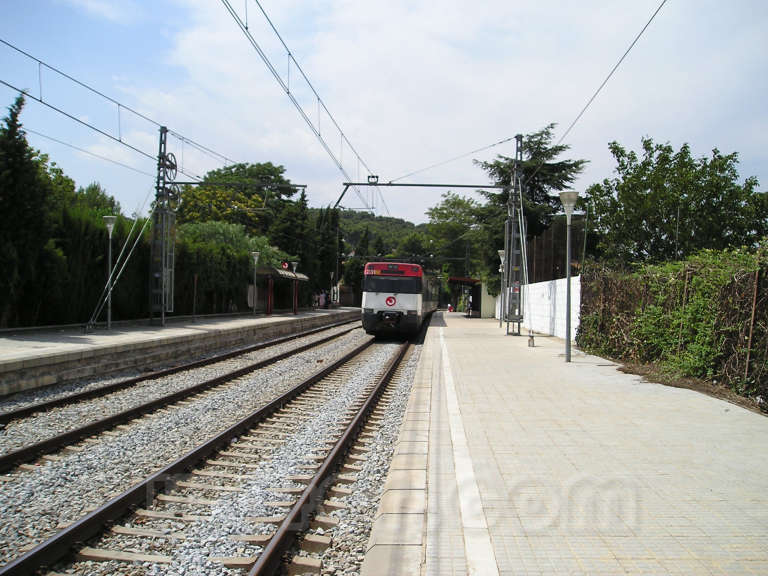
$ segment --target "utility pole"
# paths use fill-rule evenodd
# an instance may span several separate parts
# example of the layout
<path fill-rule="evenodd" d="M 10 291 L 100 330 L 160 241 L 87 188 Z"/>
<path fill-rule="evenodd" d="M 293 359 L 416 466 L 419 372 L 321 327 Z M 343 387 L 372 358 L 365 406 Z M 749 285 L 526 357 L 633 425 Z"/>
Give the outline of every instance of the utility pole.
<path fill-rule="evenodd" d="M 161 125 L 160 130 L 157 171 L 155 206 L 153 220 L 150 266 L 150 322 L 153 322 L 156 314 L 160 315 L 160 324 L 165 327 L 165 314 L 174 310 L 173 288 L 174 282 L 175 239 L 175 211 L 180 198 L 179 188 L 174 182 L 176 178 L 177 170 L 176 157 L 167 151 L 167 128 Z"/>
<path fill-rule="evenodd" d="M 518 134 L 515 138 L 516 142 L 516 151 L 511 186 L 508 190 L 507 211 L 507 219 L 505 223 L 505 284 L 509 293 L 505 310 L 506 322 L 506 333 L 510 334 L 509 327 L 510 323 L 517 323 L 517 331 L 513 334 L 520 335 L 520 324 L 522 320 L 521 271 L 521 240 L 521 232 L 518 214 L 518 206 L 521 200 L 522 156 L 522 135 Z"/>

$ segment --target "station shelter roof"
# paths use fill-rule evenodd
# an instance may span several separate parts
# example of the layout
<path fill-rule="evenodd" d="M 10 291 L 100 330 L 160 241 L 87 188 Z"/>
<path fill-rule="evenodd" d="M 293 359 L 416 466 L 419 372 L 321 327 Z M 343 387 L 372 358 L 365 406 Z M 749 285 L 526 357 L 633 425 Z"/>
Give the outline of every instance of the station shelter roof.
<path fill-rule="evenodd" d="M 469 277 L 449 277 L 448 280 L 449 284 L 467 285 L 472 286 L 481 283 L 481 280 Z"/>
<path fill-rule="evenodd" d="M 269 276 L 301 281 L 305 282 L 309 281 L 309 277 L 301 273 L 295 273 L 289 270 L 275 267 L 261 267 L 257 269 L 257 275 L 262 276 Z"/>

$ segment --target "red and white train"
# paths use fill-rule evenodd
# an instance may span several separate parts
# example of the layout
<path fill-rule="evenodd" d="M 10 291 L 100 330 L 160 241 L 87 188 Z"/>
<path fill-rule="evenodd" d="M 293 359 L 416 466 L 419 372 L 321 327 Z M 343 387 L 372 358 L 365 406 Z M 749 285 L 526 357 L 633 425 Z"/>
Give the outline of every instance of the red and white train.
<path fill-rule="evenodd" d="M 424 320 L 438 308 L 439 285 L 436 279 L 425 274 L 419 264 L 383 262 L 370 262 L 365 265 L 362 289 L 362 325 L 368 334 L 414 334 L 418 332 Z"/>

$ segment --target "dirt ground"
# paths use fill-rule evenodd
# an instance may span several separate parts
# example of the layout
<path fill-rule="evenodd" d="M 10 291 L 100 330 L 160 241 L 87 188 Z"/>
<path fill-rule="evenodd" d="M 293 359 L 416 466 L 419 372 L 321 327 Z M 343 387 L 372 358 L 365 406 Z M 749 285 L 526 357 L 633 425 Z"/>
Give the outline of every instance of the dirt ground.
<path fill-rule="evenodd" d="M 742 396 L 725 386 L 699 379 L 675 376 L 669 374 L 652 365 L 621 363 L 620 371 L 641 376 L 649 381 L 669 386 L 693 390 L 732 403 L 768 417 L 767 406 L 763 403 L 763 411 L 754 399 Z"/>

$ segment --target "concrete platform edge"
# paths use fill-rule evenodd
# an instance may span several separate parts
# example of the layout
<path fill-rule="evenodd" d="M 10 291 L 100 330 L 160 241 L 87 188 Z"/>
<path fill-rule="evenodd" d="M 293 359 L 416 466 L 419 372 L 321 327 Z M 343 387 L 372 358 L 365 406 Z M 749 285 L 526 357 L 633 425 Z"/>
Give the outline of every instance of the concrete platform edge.
<path fill-rule="evenodd" d="M 381 500 L 366 548 L 366 556 L 361 568 L 361 576 L 421 576 L 425 561 L 424 555 L 427 525 L 427 482 L 429 425 L 431 410 L 433 343 L 427 336 L 421 352 L 416 374 L 400 429 Z"/>
<path fill-rule="evenodd" d="M 84 344 L 75 349 L 62 351 L 46 350 L 30 356 L 0 360 L 0 397 L 17 392 L 89 377 L 97 372 L 106 374 L 131 369 L 140 369 L 158 362 L 181 361 L 185 356 L 204 353 L 223 348 L 242 346 L 285 335 L 290 332 L 308 330 L 347 319 L 354 320 L 361 313 L 356 309 L 345 309 L 326 314 L 305 314 L 264 318 L 259 318 L 247 325 L 224 328 L 202 323 L 189 325 L 183 328 L 195 332 L 174 335 L 171 328 L 164 334 L 162 330 L 152 333 L 146 333 L 131 340 L 126 339 L 120 343 Z"/>

